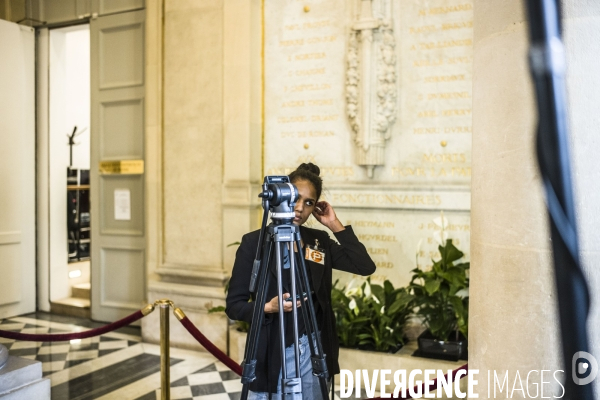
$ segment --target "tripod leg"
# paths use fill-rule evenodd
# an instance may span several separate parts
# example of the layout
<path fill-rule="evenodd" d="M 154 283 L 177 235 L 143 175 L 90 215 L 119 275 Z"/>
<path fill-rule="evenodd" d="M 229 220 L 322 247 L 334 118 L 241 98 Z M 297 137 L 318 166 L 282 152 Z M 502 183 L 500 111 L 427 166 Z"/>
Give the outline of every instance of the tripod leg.
<path fill-rule="evenodd" d="M 290 265 L 291 291 L 292 290 L 291 296 L 293 305 L 292 314 L 293 312 L 293 321 L 294 337 L 296 340 L 294 341 L 295 351 L 295 357 L 296 377 L 301 378 L 300 368 L 299 349 L 299 345 L 298 341 L 299 335 L 298 327 L 297 302 L 294 300 L 297 298 L 296 275 L 295 257 L 294 256 L 293 243 L 289 242 L 287 245 L 289 244 L 290 248 L 288 250 Z"/>
<path fill-rule="evenodd" d="M 334 400 L 335 396 L 334 385 L 335 387 L 334 382 L 334 375 L 332 375 L 331 378 L 331 400 Z"/>
<path fill-rule="evenodd" d="M 317 325 L 312 326 L 312 318 L 308 315 L 312 310 L 314 314 L 314 306 L 311 310 L 310 304 L 302 307 L 302 311 L 309 342 L 309 347 L 311 354 L 311 363 L 313 367 L 313 374 L 318 377 L 322 398 L 324 400 L 328 398 L 327 387 L 327 372 L 325 360 L 325 355 L 322 350 L 319 352 L 317 343 L 321 344 L 321 341 Z M 311 287 L 305 288 L 300 277 L 300 273 L 297 269 L 296 273 L 301 289 L 299 290 L 309 293 Z M 324 374 L 318 372 L 320 367 L 324 372 Z M 322 357 L 319 355 L 323 354 Z"/>
<path fill-rule="evenodd" d="M 259 282 L 253 313 L 252 323 L 248 334 L 243 364 L 242 362 L 243 371 L 241 380 L 243 385 L 241 397 L 242 400 L 247 400 L 249 387 L 248 389 L 248 384 L 256 379 L 255 371 L 256 365 L 256 356 L 260 335 L 260 328 L 262 325 L 261 321 L 264 319 L 264 305 L 266 301 L 267 288 L 269 283 L 268 269 L 273 243 L 270 239 L 266 243 L 267 251 L 263 254 L 261 266 L 258 275 Z"/>
<path fill-rule="evenodd" d="M 302 400 L 302 388 L 299 365 L 299 356 L 297 318 L 297 313 L 295 299 L 295 287 L 292 287 L 292 307 L 294 315 L 294 332 L 295 336 L 294 345 L 295 377 L 290 377 L 287 370 L 285 340 L 285 322 L 283 298 L 283 279 L 282 272 L 284 264 L 282 254 L 285 248 L 291 243 L 282 241 L 277 244 L 275 249 L 276 253 L 277 267 L 278 298 L 279 306 L 279 323 L 281 354 L 281 389 L 282 399 L 287 400 Z M 290 267 L 291 269 L 293 252 L 289 254 Z"/>
<path fill-rule="evenodd" d="M 319 380 L 322 398 L 324 400 L 328 399 L 328 394 L 327 381 L 328 373 L 319 332 L 312 297 L 310 290 L 310 283 L 308 277 L 305 261 L 300 251 L 302 249 L 299 231 L 296 237 L 296 245 L 299 250 L 297 254 L 298 261 L 298 268 L 300 285 L 307 294 L 308 311 L 302 311 L 305 318 L 305 325 L 307 328 L 307 333 L 309 340 L 309 347 L 311 351 L 311 361 L 313 369 L 313 375 L 317 376 Z M 313 343 L 313 333 L 314 335 L 315 343 Z M 305 317 L 308 313 L 308 318 Z"/>
<path fill-rule="evenodd" d="M 285 359 L 285 332 L 284 309 L 283 293 L 282 270 L 282 251 L 280 243 L 277 243 L 275 247 L 276 254 L 277 270 L 278 303 L 279 308 L 278 319 L 279 319 L 280 343 L 282 358 L 282 379 L 287 379 L 287 371 Z"/>

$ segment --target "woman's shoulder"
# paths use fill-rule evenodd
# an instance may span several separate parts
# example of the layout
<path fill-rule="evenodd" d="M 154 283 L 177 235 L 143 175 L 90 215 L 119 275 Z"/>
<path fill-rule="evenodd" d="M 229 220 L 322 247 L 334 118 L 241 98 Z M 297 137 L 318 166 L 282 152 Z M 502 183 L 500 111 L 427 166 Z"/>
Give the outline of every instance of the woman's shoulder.
<path fill-rule="evenodd" d="M 259 238 L 260 234 L 260 229 L 253 231 L 247 233 L 243 235 L 242 239 L 241 244 L 250 244 L 257 245 L 258 243 Z"/>
<path fill-rule="evenodd" d="M 329 234 L 327 231 L 319 229 L 311 228 L 303 226 L 302 225 L 301 234 L 303 239 L 310 238 L 314 238 L 318 239 L 322 242 L 320 243 L 325 243 L 326 240 L 330 238 Z"/>

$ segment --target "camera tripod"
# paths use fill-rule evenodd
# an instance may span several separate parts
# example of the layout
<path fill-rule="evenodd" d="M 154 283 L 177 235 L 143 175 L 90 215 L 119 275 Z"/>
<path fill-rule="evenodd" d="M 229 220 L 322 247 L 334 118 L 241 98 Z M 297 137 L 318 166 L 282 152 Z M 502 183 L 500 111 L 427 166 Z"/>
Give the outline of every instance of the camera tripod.
<path fill-rule="evenodd" d="M 306 265 L 301 253 L 302 246 L 299 227 L 293 224 L 295 202 L 298 197 L 297 189 L 289 181 L 288 176 L 265 176 L 261 196 L 264 211 L 256 256 L 254 261 L 250 285 L 250 292 L 255 293 L 253 316 L 244 355 L 242 381 L 243 386 L 241 400 L 247 400 L 250 383 L 256 379 L 257 350 L 260 337 L 260 327 L 265 316 L 264 308 L 271 277 L 269 272 L 271 257 L 275 255 L 275 260 L 278 300 L 279 344 L 281 348 L 281 395 L 284 400 L 303 400 L 300 364 L 298 321 L 297 293 L 306 293 L 306 299 L 300 298 L 303 303 L 301 310 L 310 350 L 313 373 L 318 378 L 323 400 L 328 398 L 327 381 L 328 373 L 318 328 Z M 283 269 L 289 269 L 292 305 L 294 358 L 295 372 L 289 371 L 286 366 L 284 301 L 283 296 Z M 267 219 L 270 211 L 272 223 L 267 226 Z M 285 261 L 285 254 L 290 254 Z"/>

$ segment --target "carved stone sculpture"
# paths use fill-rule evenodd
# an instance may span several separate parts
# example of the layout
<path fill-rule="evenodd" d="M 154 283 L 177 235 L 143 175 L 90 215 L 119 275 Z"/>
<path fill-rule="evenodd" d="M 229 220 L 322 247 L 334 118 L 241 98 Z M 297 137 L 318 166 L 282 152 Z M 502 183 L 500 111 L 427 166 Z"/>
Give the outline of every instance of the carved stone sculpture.
<path fill-rule="evenodd" d="M 359 0 L 359 12 L 350 34 L 347 58 L 346 91 L 347 106 L 346 110 L 353 133 L 356 147 L 356 164 L 366 167 L 369 178 L 373 178 L 375 167 L 385 164 L 385 144 L 390 137 L 391 125 L 395 122 L 397 107 L 395 39 L 393 33 L 391 0 Z M 379 17 L 374 16 L 374 2 L 378 5 Z"/>

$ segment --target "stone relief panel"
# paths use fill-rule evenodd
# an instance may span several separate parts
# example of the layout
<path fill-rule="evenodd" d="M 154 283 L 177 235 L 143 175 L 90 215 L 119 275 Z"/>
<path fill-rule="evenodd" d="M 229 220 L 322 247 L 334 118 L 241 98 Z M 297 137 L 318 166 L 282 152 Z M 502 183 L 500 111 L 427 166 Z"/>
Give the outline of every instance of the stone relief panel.
<path fill-rule="evenodd" d="M 471 158 L 472 0 L 295 0 L 282 2 L 265 2 L 265 46 L 264 50 L 265 98 L 264 174 L 287 174 L 302 162 L 312 161 L 320 166 L 326 189 L 325 198 L 333 204 L 343 223 L 351 222 L 378 264 L 377 280 L 388 278 L 398 285 L 407 283 L 415 263 L 426 267 L 437 248 L 431 223 L 443 209 L 450 224 L 458 229 L 447 232 L 468 254 Z M 390 241 L 377 241 L 377 235 L 395 238 Z"/>
<path fill-rule="evenodd" d="M 381 1 L 379 10 L 373 10 L 373 0 L 360 0 L 359 11 L 351 27 L 348 43 L 346 85 L 346 111 L 354 135 L 356 164 L 366 167 L 368 177 L 373 179 L 375 166 L 384 165 L 386 141 L 390 138 L 390 129 L 396 118 L 396 96 L 397 98 L 395 39 L 393 30 L 391 0 Z"/>

